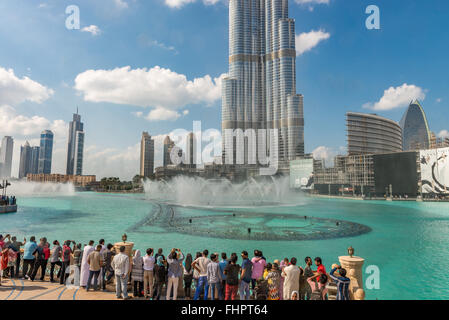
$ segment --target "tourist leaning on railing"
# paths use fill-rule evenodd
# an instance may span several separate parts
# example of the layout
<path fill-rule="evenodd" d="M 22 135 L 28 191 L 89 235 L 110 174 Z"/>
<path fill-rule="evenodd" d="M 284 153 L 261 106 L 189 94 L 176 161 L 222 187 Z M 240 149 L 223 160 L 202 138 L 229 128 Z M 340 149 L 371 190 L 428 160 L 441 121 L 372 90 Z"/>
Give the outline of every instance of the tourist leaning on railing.
<path fill-rule="evenodd" d="M 124 253 L 125 247 L 120 247 L 120 253 L 113 258 L 115 250 L 111 243 L 106 246 L 98 244 L 95 252 L 89 254 L 85 261 L 89 267 L 89 275 L 85 283 L 90 288 L 91 278 L 96 278 L 98 273 L 104 274 L 101 280 L 102 289 L 106 291 L 106 283 L 115 275 L 117 297 L 128 298 L 127 289 L 130 276 L 134 285 L 134 297 L 141 297 L 143 291 L 145 298 L 161 299 L 164 283 L 167 289 L 164 293 L 164 299 L 177 299 L 178 285 L 183 275 L 185 299 L 191 299 L 192 280 L 196 271 L 198 279 L 195 289 L 195 299 L 217 299 L 233 300 L 250 298 L 260 300 L 289 300 L 293 298 L 300 300 L 325 300 L 329 298 L 340 300 L 349 300 L 350 279 L 346 277 L 346 270 L 334 264 L 332 270 L 328 275 L 320 257 L 315 258 L 316 271 L 312 270 L 312 259 L 306 256 L 304 269 L 299 266 L 296 258 L 276 260 L 272 263 L 267 263 L 260 250 L 255 250 L 255 256 L 251 262 L 246 251 L 241 253 L 242 267 L 237 263 L 239 258 L 234 252 L 229 260 L 225 252 L 221 254 L 222 260 L 218 261 L 218 253 L 211 254 L 209 259 L 209 251 L 205 250 L 193 261 L 191 254 L 187 254 L 183 265 L 184 256 L 179 249 L 173 249 L 166 261 L 161 248 L 154 257 L 152 248 L 148 249 L 146 257 L 141 257 L 139 250 L 135 250 L 132 266 L 128 255 Z M 24 238 L 25 245 L 22 277 L 33 281 L 40 271 L 40 279 L 44 281 L 48 269 L 49 280 L 55 282 L 55 275 L 62 283 L 73 284 L 76 288 L 79 284 L 83 247 L 72 240 L 65 241 L 62 249 L 57 239 L 53 243 L 53 247 L 50 254 L 49 244 L 44 236 L 37 245 L 33 235 L 28 243 Z M 14 267 L 20 258 L 20 247 L 24 244 L 13 237 L 0 235 L 0 248 L 2 276 L 10 278 L 19 276 L 19 267 L 14 273 Z M 89 246 L 84 246 L 85 254 L 93 244 L 92 240 Z M 333 281 L 337 287 L 329 286 L 329 281 Z M 256 281 L 251 291 L 250 284 L 252 280 Z M 70 281 L 66 280 L 71 273 Z M 99 256 L 94 258 L 93 253 Z"/>

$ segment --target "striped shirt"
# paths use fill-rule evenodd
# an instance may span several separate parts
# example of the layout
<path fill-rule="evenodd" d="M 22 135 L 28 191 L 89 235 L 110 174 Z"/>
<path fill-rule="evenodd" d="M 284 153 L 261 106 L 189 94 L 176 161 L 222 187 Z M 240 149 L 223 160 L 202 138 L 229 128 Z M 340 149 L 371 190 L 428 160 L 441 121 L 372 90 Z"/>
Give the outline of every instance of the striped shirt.
<path fill-rule="evenodd" d="M 337 291 L 336 300 L 350 300 L 349 295 L 349 289 L 350 279 L 346 277 L 338 276 L 334 275 L 334 273 L 337 269 L 338 268 L 334 268 L 330 273 L 330 276 L 337 286 Z"/>

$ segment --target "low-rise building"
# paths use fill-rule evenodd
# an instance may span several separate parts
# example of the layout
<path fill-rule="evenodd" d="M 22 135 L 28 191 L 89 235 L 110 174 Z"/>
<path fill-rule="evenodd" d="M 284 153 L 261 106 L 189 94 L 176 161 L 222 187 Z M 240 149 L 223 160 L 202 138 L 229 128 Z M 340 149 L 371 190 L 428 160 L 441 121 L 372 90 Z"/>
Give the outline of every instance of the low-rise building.
<path fill-rule="evenodd" d="M 58 183 L 73 183 L 77 187 L 85 187 L 96 184 L 96 175 L 87 175 L 83 176 L 75 175 L 53 174 L 27 174 L 27 181 L 45 183 L 45 182 Z"/>

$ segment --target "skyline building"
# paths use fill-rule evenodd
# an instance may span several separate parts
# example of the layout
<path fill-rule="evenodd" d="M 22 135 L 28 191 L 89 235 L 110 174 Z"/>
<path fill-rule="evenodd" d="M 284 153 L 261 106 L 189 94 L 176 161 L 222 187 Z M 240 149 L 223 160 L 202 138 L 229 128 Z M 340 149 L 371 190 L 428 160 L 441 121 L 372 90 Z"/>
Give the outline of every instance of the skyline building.
<path fill-rule="evenodd" d="M 223 148 L 225 158 L 230 157 L 235 164 L 235 156 L 236 148 L 244 146 L 245 163 L 250 159 L 255 159 L 255 152 L 259 155 L 267 155 L 272 148 L 270 157 L 283 163 L 304 155 L 304 129 L 303 96 L 296 93 L 296 60 L 295 37 L 295 20 L 288 17 L 288 0 L 229 0 L 229 72 L 222 85 L 222 124 Z M 260 129 L 278 129 L 278 137 L 273 142 L 271 134 L 261 140 L 258 133 Z M 229 132 L 239 129 L 246 131 L 253 129 L 257 132 L 255 136 L 247 135 L 242 140 Z M 256 147 L 248 147 L 249 138 L 255 143 Z M 277 143 L 278 151 L 274 148 L 273 143 Z M 229 151 L 233 150 L 234 155 Z"/>
<path fill-rule="evenodd" d="M 167 166 L 172 164 L 171 158 L 170 156 L 171 152 L 175 145 L 175 143 L 171 140 L 169 136 L 166 136 L 165 140 L 164 138 L 163 151 L 163 167 L 167 167 Z"/>
<path fill-rule="evenodd" d="M 78 176 L 82 176 L 83 166 L 83 162 L 84 142 L 85 135 L 84 131 L 77 131 L 76 133 L 75 146 L 75 153 L 74 174 Z"/>
<path fill-rule="evenodd" d="M 13 153 L 14 141 L 12 137 L 10 136 L 4 136 L 2 140 L 2 142 L 0 150 L 0 177 L 3 178 L 10 178 L 11 176 L 12 163 Z"/>
<path fill-rule="evenodd" d="M 197 142 L 195 138 L 195 134 L 191 131 L 187 136 L 186 143 L 186 147 L 184 163 L 187 167 L 194 168 L 196 168 L 198 163 L 197 162 Z"/>
<path fill-rule="evenodd" d="M 404 151 L 425 149 L 429 149 L 431 146 L 431 134 L 425 113 L 419 101 L 414 99 L 410 104 L 400 122 L 400 125 L 402 129 L 403 141 L 403 149 Z"/>
<path fill-rule="evenodd" d="M 41 133 L 40 144 L 40 151 L 38 161 L 38 169 L 37 173 L 49 174 L 51 173 L 52 159 L 53 143 L 54 137 L 53 132 L 49 130 L 46 130 Z"/>
<path fill-rule="evenodd" d="M 143 132 L 141 140 L 140 161 L 140 176 L 148 178 L 152 176 L 154 171 L 154 141 L 151 137 L 148 132 Z"/>
<path fill-rule="evenodd" d="M 66 175 L 82 175 L 83 161 L 84 137 L 84 125 L 81 121 L 81 116 L 79 115 L 77 109 L 77 113 L 73 115 L 73 121 L 69 122 L 68 145 L 67 156 L 67 160 Z"/>
<path fill-rule="evenodd" d="M 402 130 L 398 123 L 392 120 L 374 114 L 370 114 L 351 112 L 346 113 L 347 139 L 348 155 L 356 155 L 373 154 L 399 152 L 402 152 Z"/>
<path fill-rule="evenodd" d="M 20 159 L 19 170 L 19 179 L 26 178 L 27 174 L 31 173 L 32 161 L 32 149 L 28 141 L 26 141 L 26 143 L 22 146 L 21 147 Z"/>
<path fill-rule="evenodd" d="M 30 169 L 28 173 L 37 174 L 38 172 L 39 167 L 39 163 L 40 147 L 38 146 L 33 146 L 35 147 L 31 147 L 31 152 Z"/>

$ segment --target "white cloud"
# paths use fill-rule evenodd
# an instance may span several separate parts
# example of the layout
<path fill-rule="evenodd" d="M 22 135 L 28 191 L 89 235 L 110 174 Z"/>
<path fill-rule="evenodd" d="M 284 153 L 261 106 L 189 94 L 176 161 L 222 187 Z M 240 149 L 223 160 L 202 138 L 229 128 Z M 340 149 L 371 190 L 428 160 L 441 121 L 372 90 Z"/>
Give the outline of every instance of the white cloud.
<path fill-rule="evenodd" d="M 337 149 L 329 147 L 324 146 L 320 146 L 315 149 L 312 152 L 314 159 L 320 160 L 324 160 L 327 167 L 332 166 L 333 166 L 335 156 L 336 156 L 340 154 L 344 154 L 346 150 L 346 148 L 342 146 Z"/>
<path fill-rule="evenodd" d="M 213 5 L 217 4 L 220 0 L 203 0 L 203 3 L 206 5 Z"/>
<path fill-rule="evenodd" d="M 180 8 L 186 4 L 192 3 L 196 1 L 197 0 L 165 0 L 165 4 L 170 7 L 173 8 Z"/>
<path fill-rule="evenodd" d="M 447 130 L 443 130 L 439 132 L 438 135 L 439 138 L 449 138 L 449 131 Z"/>
<path fill-rule="evenodd" d="M 363 108 L 381 111 L 390 110 L 407 106 L 409 105 L 411 101 L 416 99 L 420 100 L 424 100 L 427 92 L 423 89 L 415 85 L 409 85 L 405 83 L 401 86 L 395 87 L 391 87 L 384 91 L 384 95 L 382 97 L 378 102 L 372 103 L 367 103 L 363 105 Z"/>
<path fill-rule="evenodd" d="M 122 0 L 114 0 L 114 2 L 117 8 L 122 9 L 124 9 L 128 8 L 128 3 L 126 1 Z"/>
<path fill-rule="evenodd" d="M 150 69 L 145 68 L 137 69 L 133 69 L 129 66 L 110 70 L 88 70 L 78 75 L 75 80 L 75 89 L 84 94 L 84 100 L 92 102 L 104 102 L 145 107 L 153 107 L 174 110 L 179 109 L 189 104 L 196 104 L 203 103 L 210 105 L 221 98 L 221 81 L 225 76 L 224 74 L 217 78 L 212 79 L 209 75 L 191 80 L 187 80 L 186 76 L 167 69 L 156 66 Z"/>
<path fill-rule="evenodd" d="M 101 33 L 101 31 L 99 27 L 95 25 L 92 25 L 85 27 L 81 29 L 82 32 L 86 32 L 90 33 L 94 36 L 100 35 Z"/>
<path fill-rule="evenodd" d="M 188 111 L 187 109 L 183 111 L 183 115 L 187 116 L 189 113 L 189 109 Z"/>
<path fill-rule="evenodd" d="M 330 0 L 295 0 L 296 3 L 301 5 L 305 4 L 309 5 L 310 4 L 329 4 L 330 2 Z"/>
<path fill-rule="evenodd" d="M 444 100 L 441 98 L 437 98 L 436 101 L 438 103 L 440 103 Z"/>
<path fill-rule="evenodd" d="M 295 36 L 296 50 L 297 57 L 312 49 L 315 47 L 322 41 L 330 38 L 330 33 L 324 32 L 326 31 L 319 29 L 321 30 L 315 31 L 313 30 L 309 32 L 300 34 Z"/>
<path fill-rule="evenodd" d="M 173 8 L 179 9 L 180 8 L 187 4 L 194 3 L 198 0 L 164 0 L 165 4 L 170 7 Z M 202 0 L 203 4 L 207 6 L 212 5 L 214 5 L 220 2 L 220 0 Z"/>
<path fill-rule="evenodd" d="M 157 40 L 152 39 L 147 36 L 143 34 L 141 34 L 140 36 L 139 34 L 138 40 L 142 45 L 150 47 L 154 47 L 162 49 L 167 51 L 171 51 L 175 54 L 178 54 L 178 52 L 174 46 L 166 44 Z"/>
<path fill-rule="evenodd" d="M 146 117 L 147 120 L 152 121 L 174 121 L 178 119 L 181 115 L 176 111 L 171 110 L 162 108 L 158 108 L 151 110 L 147 116 Z"/>
<path fill-rule="evenodd" d="M 13 105 L 28 101 L 39 103 L 39 104 L 50 98 L 54 93 L 54 91 L 33 80 L 26 76 L 21 79 L 17 77 L 12 69 L 5 69 L 0 66 L 0 105 L 10 104 Z"/>

